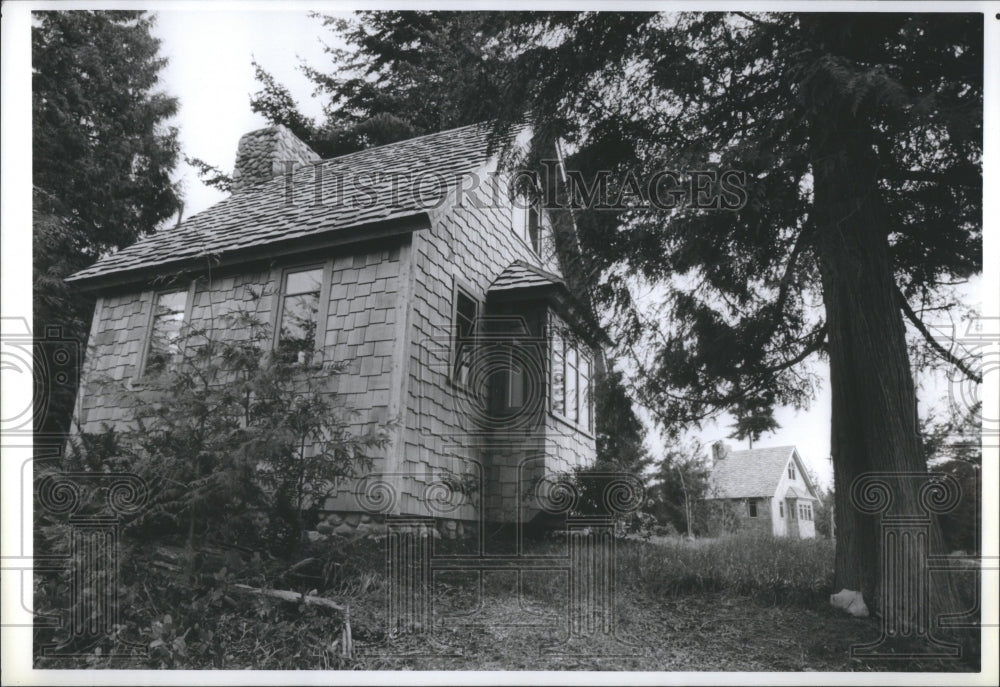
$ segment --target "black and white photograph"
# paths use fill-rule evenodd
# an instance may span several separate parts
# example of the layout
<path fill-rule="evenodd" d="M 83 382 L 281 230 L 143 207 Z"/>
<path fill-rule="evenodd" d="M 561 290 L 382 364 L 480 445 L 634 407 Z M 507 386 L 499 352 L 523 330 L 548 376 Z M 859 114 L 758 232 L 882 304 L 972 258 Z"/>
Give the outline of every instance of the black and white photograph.
<path fill-rule="evenodd" d="M 440 3 L 424 6 L 322 2 L 23 2 L 3 3 L 2 394 L 3 684 L 998 684 L 1000 380 L 1000 249 L 997 202 L 1000 117 L 1000 3 Z"/>

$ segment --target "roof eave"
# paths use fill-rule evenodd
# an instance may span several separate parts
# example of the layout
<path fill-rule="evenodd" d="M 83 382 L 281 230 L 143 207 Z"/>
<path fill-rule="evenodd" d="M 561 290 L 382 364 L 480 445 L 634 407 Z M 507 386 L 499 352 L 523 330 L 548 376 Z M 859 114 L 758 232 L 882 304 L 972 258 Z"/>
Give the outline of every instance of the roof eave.
<path fill-rule="evenodd" d="M 307 252 L 383 239 L 407 234 L 431 227 L 428 212 L 419 212 L 411 215 L 329 229 L 307 235 L 255 245 L 240 249 L 151 265 L 143 265 L 101 274 L 69 277 L 64 280 L 81 290 L 89 293 L 136 284 L 146 283 L 166 274 L 197 273 L 211 269 L 216 270 L 243 264 L 288 257 Z"/>

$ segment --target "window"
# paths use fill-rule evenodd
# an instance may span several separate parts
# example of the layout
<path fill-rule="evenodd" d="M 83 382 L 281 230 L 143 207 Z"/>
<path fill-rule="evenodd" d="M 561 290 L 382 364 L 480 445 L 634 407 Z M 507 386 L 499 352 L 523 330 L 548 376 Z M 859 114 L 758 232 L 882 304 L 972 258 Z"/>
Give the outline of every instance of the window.
<path fill-rule="evenodd" d="M 285 272 L 281 293 L 277 344 L 276 349 L 279 356 L 287 362 L 306 363 L 310 361 L 316 348 L 317 323 L 324 268 L 314 267 Z"/>
<path fill-rule="evenodd" d="M 784 502 L 782 501 L 780 502 L 779 503 L 779 515 L 782 519 L 783 518 L 785 517 L 784 506 Z"/>
<path fill-rule="evenodd" d="M 578 366 L 577 363 L 577 351 L 576 347 L 572 345 L 567 345 L 565 357 L 566 372 L 565 376 L 566 382 L 566 407 L 565 414 L 567 419 L 572 423 L 577 423 L 579 418 L 578 408 L 579 404 L 577 381 Z"/>
<path fill-rule="evenodd" d="M 795 469 L 794 465 L 789 465 L 788 469 L 788 473 L 789 479 L 794 480 L 796 479 Z"/>
<path fill-rule="evenodd" d="M 524 195 L 519 195 L 513 204 L 512 217 L 512 226 L 514 233 L 532 247 L 535 253 L 540 255 L 541 249 L 541 213 L 537 202 L 530 200 Z"/>
<path fill-rule="evenodd" d="M 800 519 L 802 520 L 811 521 L 813 518 L 813 513 L 811 504 L 800 504 L 799 508 L 800 512 Z"/>
<path fill-rule="evenodd" d="M 463 290 L 455 288 L 455 339 L 453 379 L 459 384 L 466 385 L 470 382 L 475 344 L 475 332 L 478 310 L 478 303 Z"/>
<path fill-rule="evenodd" d="M 187 301 L 187 290 L 177 290 L 156 294 L 154 298 L 150 336 L 145 366 L 145 373 L 158 374 L 177 364 L 180 360 L 181 354 L 179 338 L 182 330 Z"/>
<path fill-rule="evenodd" d="M 565 341 L 559 332 L 553 332 L 551 341 L 552 351 L 551 390 L 551 411 L 559 415 L 565 415 L 566 399 L 565 370 Z"/>
<path fill-rule="evenodd" d="M 579 359 L 580 414 L 580 424 L 586 431 L 590 432 L 593 424 L 593 411 L 591 403 L 590 394 L 591 364 L 590 359 L 586 354 L 582 354 Z"/>
<path fill-rule="evenodd" d="M 514 346 L 517 344 L 512 344 L 509 351 L 509 363 L 508 367 L 509 373 L 507 388 L 507 395 L 506 404 L 508 409 L 520 408 L 525 404 L 525 378 L 526 370 L 519 356 L 515 355 Z"/>
<path fill-rule="evenodd" d="M 550 408 L 552 413 L 588 432 L 592 431 L 593 413 L 590 395 L 591 362 L 588 350 L 576 342 L 570 340 L 556 329 L 551 335 Z"/>
<path fill-rule="evenodd" d="M 748 509 L 749 517 L 754 518 L 758 517 L 757 501 L 752 499 L 748 501 Z"/>

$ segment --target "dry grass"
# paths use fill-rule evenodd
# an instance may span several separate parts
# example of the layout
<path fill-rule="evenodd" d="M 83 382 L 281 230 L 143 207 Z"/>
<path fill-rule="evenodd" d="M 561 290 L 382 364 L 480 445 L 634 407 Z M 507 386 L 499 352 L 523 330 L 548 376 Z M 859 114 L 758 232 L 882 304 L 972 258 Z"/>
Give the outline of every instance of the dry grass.
<path fill-rule="evenodd" d="M 594 670 L 685 671 L 976 671 L 979 657 L 967 646 L 965 658 L 957 661 L 852 660 L 849 647 L 874 640 L 879 634 L 878 621 L 853 619 L 833 610 L 827 602 L 833 548 L 829 542 L 735 538 L 710 541 L 621 542 L 618 553 L 617 638 L 598 634 L 548 654 L 544 648 L 566 639 L 567 589 L 565 572 L 524 572 L 519 582 L 514 571 L 484 573 L 481 586 L 476 573 L 446 573 L 436 578 L 434 632 L 396 636 L 386 635 L 384 566 L 379 544 L 347 552 L 332 572 L 327 566 L 323 595 L 350 605 L 356 654 L 348 660 L 339 655 L 335 643 L 342 621 L 329 613 L 262 599 L 228 603 L 225 586 L 235 581 L 262 581 L 228 574 L 194 600 L 160 591 L 169 587 L 147 579 L 148 604 L 131 609 L 126 623 L 148 643 L 152 635 L 166 640 L 154 650 L 125 659 L 111 659 L 92 654 L 81 661 L 38 660 L 39 667 L 289 669 Z M 535 553 L 557 553 L 561 547 L 551 543 L 537 546 Z M 166 609 L 172 610 L 172 627 L 163 627 L 162 618 Z M 173 643 L 179 635 L 187 638 L 178 652 Z M 300 585 L 311 585 L 307 572 Z M 297 588 L 285 577 L 284 588 Z"/>

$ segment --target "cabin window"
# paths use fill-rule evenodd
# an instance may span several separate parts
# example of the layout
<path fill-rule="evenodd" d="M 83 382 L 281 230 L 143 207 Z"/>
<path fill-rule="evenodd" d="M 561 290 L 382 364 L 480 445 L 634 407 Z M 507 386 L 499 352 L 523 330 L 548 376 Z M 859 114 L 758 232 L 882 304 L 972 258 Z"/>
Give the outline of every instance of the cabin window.
<path fill-rule="evenodd" d="M 513 232 L 533 249 L 536 254 L 541 254 L 541 213 L 539 204 L 522 194 L 518 196 L 513 204 L 512 215 L 512 224 Z"/>
<path fill-rule="evenodd" d="M 784 506 L 783 502 L 779 502 L 779 515 L 782 519 L 783 518 L 785 517 Z"/>
<path fill-rule="evenodd" d="M 810 521 L 813 519 L 812 515 L 812 508 L 811 504 L 799 504 L 799 516 L 801 520 L 805 520 Z"/>
<path fill-rule="evenodd" d="M 580 411 L 580 425 L 588 432 L 592 431 L 593 419 L 593 412 L 590 395 L 591 365 L 590 359 L 585 353 L 580 356 L 579 363 Z"/>
<path fill-rule="evenodd" d="M 794 465 L 789 465 L 788 470 L 788 476 L 790 480 L 795 480 L 796 475 L 795 474 L 795 470 Z"/>
<path fill-rule="evenodd" d="M 748 500 L 748 507 L 749 517 L 754 518 L 758 517 L 757 500 Z"/>
<path fill-rule="evenodd" d="M 566 397 L 565 374 L 565 340 L 559 332 L 554 332 L 551 339 L 551 379 L 550 383 L 551 397 L 551 409 L 553 413 L 561 416 L 565 415 Z"/>
<path fill-rule="evenodd" d="M 472 369 L 475 339 L 475 330 L 478 313 L 478 304 L 468 293 L 456 287 L 455 294 L 454 329 L 455 334 L 453 378 L 458 384 L 465 385 L 469 384 Z"/>
<path fill-rule="evenodd" d="M 590 395 L 591 361 L 587 349 L 576 342 L 570 340 L 559 331 L 553 331 L 551 338 L 550 407 L 553 414 L 585 431 L 591 432 L 593 423 L 593 414 Z"/>
<path fill-rule="evenodd" d="M 182 331 L 187 302 L 187 289 L 157 293 L 154 298 L 150 336 L 145 365 L 145 373 L 158 374 L 176 365 L 181 358 L 180 338 Z"/>
<path fill-rule="evenodd" d="M 312 267 L 288 271 L 284 274 L 281 292 L 277 346 L 277 353 L 284 361 L 304 364 L 310 362 L 315 351 L 319 308 L 323 277 L 323 267 Z"/>
<path fill-rule="evenodd" d="M 507 395 L 506 404 L 508 408 L 521 408 L 525 402 L 525 377 L 526 371 L 522 360 L 520 360 L 520 356 L 515 355 L 513 344 L 509 351 L 509 363 L 508 367 L 509 373 L 507 388 Z"/>

